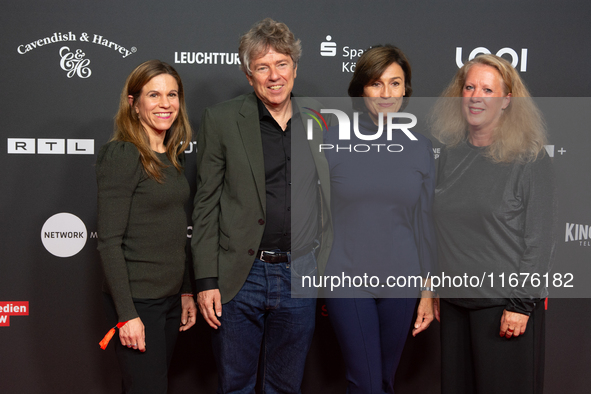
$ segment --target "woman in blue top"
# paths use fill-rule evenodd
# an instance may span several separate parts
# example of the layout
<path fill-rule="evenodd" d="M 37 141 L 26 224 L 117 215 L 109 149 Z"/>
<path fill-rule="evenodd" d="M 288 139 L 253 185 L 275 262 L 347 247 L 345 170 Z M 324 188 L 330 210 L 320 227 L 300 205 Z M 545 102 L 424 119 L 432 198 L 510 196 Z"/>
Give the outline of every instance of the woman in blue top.
<path fill-rule="evenodd" d="M 404 97 L 411 96 L 411 68 L 404 54 L 396 46 L 374 46 L 364 53 L 358 61 L 348 92 L 353 99 L 355 109 L 364 112 L 358 115 L 358 133 L 351 131 L 351 140 L 339 141 L 338 129 L 329 128 L 325 136 L 325 143 L 333 145 L 359 145 L 360 149 L 331 149 L 325 151 L 331 173 L 331 205 L 334 229 L 334 243 L 325 274 L 346 277 L 359 284 L 354 278 L 367 275 L 367 283 L 359 287 L 344 280 L 345 286 L 326 295 L 326 302 L 330 318 L 345 358 L 348 393 L 393 393 L 394 377 L 413 316 L 417 297 L 422 289 L 413 335 L 425 330 L 433 320 L 433 300 L 428 281 L 420 280 L 435 270 L 436 248 L 431 212 L 435 182 L 435 172 L 431 141 L 417 133 L 413 141 L 401 130 L 393 130 L 391 134 L 384 131 L 375 140 L 369 141 L 358 135 L 375 135 L 380 123 L 386 129 L 388 114 L 398 112 L 406 103 Z M 415 284 L 405 278 L 414 277 L 419 279 Z"/>

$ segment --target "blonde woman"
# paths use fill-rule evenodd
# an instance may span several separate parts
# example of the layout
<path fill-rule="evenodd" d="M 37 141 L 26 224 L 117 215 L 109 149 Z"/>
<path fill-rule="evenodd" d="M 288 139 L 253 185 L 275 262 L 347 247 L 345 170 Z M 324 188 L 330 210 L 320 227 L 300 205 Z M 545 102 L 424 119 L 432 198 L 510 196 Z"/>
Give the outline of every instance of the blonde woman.
<path fill-rule="evenodd" d="M 445 144 L 440 159 L 434 206 L 434 218 L 437 232 L 440 269 L 448 276 L 486 277 L 483 287 L 463 287 L 452 291 L 441 290 L 440 310 L 442 357 L 442 393 L 521 393 L 542 393 L 544 365 L 544 299 L 548 293 L 542 282 L 520 280 L 519 286 L 510 287 L 507 282 L 511 274 L 539 277 L 548 272 L 553 252 L 554 183 L 551 159 L 545 152 L 546 135 L 542 118 L 516 70 L 505 59 L 492 55 L 482 55 L 468 62 L 459 70 L 437 105 L 434 118 L 434 135 Z M 500 279 L 503 274 L 505 278 L 504 288 Z M 491 277 L 498 282 L 491 285 Z"/>

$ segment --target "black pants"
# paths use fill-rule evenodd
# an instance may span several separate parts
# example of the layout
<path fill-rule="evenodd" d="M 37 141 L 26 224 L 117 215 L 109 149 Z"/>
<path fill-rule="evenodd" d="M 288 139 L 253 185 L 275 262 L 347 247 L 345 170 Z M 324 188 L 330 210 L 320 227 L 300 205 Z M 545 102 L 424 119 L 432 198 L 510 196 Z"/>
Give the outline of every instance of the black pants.
<path fill-rule="evenodd" d="M 469 309 L 441 300 L 442 390 L 442 394 L 543 394 L 544 367 L 545 313 L 543 301 L 537 304 L 528 321 L 525 333 L 515 338 L 500 337 L 500 324 L 504 306 L 481 309 Z"/>
<path fill-rule="evenodd" d="M 143 354 L 138 350 L 121 345 L 118 334 L 114 336 L 112 340 L 122 373 L 123 381 L 123 392 L 129 394 L 167 394 L 168 382 L 168 372 L 179 330 L 181 311 L 180 294 L 160 299 L 133 299 L 135 307 L 145 327 L 146 345 L 146 350 Z M 110 295 L 104 293 L 104 303 L 110 326 L 117 324 L 117 314 L 114 304 Z"/>

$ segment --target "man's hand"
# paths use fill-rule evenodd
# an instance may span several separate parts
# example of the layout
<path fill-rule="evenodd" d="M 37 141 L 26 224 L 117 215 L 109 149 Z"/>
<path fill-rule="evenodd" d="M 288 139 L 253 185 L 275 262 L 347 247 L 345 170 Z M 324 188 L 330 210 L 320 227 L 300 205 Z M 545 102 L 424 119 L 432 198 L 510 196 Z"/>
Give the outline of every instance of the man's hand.
<path fill-rule="evenodd" d="M 197 302 L 199 309 L 205 320 L 212 328 L 217 329 L 221 324 L 218 318 L 222 316 L 222 312 L 221 297 L 219 289 L 213 289 L 204 291 L 198 293 Z"/>

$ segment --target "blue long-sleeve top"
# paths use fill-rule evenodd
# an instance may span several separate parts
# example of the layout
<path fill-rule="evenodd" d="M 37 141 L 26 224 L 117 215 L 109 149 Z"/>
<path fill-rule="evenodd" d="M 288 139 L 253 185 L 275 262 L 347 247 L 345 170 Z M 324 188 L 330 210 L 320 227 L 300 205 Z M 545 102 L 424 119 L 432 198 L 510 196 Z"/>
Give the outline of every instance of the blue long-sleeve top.
<path fill-rule="evenodd" d="M 418 141 L 412 141 L 400 130 L 393 130 L 391 141 L 387 139 L 386 126 L 380 138 L 372 141 L 360 140 L 351 130 L 351 140 L 339 140 L 339 127 L 331 127 L 325 134 L 324 142 L 335 147 L 324 151 L 329 164 L 331 184 L 331 203 L 334 231 L 334 242 L 327 268 L 327 275 L 360 275 L 377 276 L 380 283 L 377 287 L 381 296 L 390 296 L 392 289 L 385 285 L 388 276 L 434 275 L 436 268 L 436 241 L 431 214 L 436 179 L 432 145 L 430 140 L 420 134 L 414 133 Z M 366 114 L 359 117 L 359 131 L 363 134 L 376 134 L 377 127 Z M 418 289 L 413 286 L 411 294 L 417 294 Z"/>

